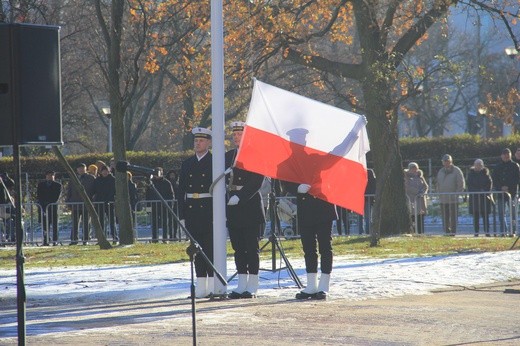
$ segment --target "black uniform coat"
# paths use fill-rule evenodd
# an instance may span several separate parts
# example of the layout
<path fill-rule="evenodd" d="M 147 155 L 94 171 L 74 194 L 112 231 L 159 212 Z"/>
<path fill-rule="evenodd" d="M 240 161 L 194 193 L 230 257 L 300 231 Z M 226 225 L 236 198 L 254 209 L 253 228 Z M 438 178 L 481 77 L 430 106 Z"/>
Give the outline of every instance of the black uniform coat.
<path fill-rule="evenodd" d="M 209 193 L 209 189 L 212 182 L 212 154 L 209 152 L 199 161 L 195 155 L 187 159 L 182 163 L 179 178 L 179 194 L 178 199 L 180 220 L 185 219 L 187 227 L 192 226 L 189 231 L 193 233 L 197 233 L 198 225 L 202 225 L 202 229 L 207 228 L 212 225 L 213 221 L 212 198 L 187 198 L 185 194 L 202 193 Z"/>
<path fill-rule="evenodd" d="M 337 219 L 337 214 L 335 205 L 332 204 L 315 197 L 307 193 L 298 193 L 297 190 L 299 184 L 290 182 L 282 182 L 282 186 L 283 190 L 293 195 L 297 196 L 297 210 L 298 224 L 301 225 L 310 226 L 327 222 L 331 222 Z"/>
<path fill-rule="evenodd" d="M 232 181 L 230 181 L 230 176 L 227 177 L 228 189 L 227 199 L 234 195 L 239 196 L 239 204 L 232 206 L 226 206 L 227 224 L 228 228 L 239 228 L 259 225 L 265 222 L 265 217 L 263 204 L 259 191 L 265 177 L 261 175 L 234 167 L 232 175 Z M 231 167 L 237 154 L 237 149 L 229 150 L 225 155 L 225 164 L 226 168 Z M 241 187 L 239 190 L 234 188 L 235 185 Z"/>

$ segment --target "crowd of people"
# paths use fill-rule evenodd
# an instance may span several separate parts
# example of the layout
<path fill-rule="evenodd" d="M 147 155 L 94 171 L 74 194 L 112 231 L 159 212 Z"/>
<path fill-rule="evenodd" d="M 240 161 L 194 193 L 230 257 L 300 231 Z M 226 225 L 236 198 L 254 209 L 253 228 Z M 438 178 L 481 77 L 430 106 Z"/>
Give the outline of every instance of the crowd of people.
<path fill-rule="evenodd" d="M 508 148 L 504 148 L 500 155 L 500 161 L 491 172 L 482 159 L 476 159 L 465 177 L 462 169 L 454 165 L 452 155 L 446 154 L 441 157 L 442 166 L 437 173 L 436 180 L 436 194 L 429 194 L 438 196 L 444 234 L 452 237 L 456 234 L 459 214 L 459 205 L 462 200 L 468 199 L 468 209 L 473 218 L 473 228 L 475 236 L 479 237 L 481 223 L 485 236 L 513 236 L 516 232 L 516 207 L 518 200 L 517 192 L 520 181 L 520 165 L 512 160 L 512 151 Z M 416 162 L 410 162 L 404 172 L 406 196 L 415 228 L 419 234 L 424 233 L 424 218 L 428 210 L 426 195 L 429 191 L 429 187 L 419 166 Z M 490 215 L 496 209 L 499 223 L 498 233 L 490 228 Z M 520 162 L 520 147 L 515 151 L 515 159 Z"/>
<path fill-rule="evenodd" d="M 211 262 L 213 262 L 213 199 L 210 189 L 213 182 L 211 144 L 211 129 L 193 128 L 194 154 L 182 162 L 180 171 L 170 170 L 165 174 L 161 166 L 155 169 L 146 192 L 146 198 L 151 216 L 152 242 L 158 242 L 162 228 L 162 242 L 180 237 L 181 230 L 188 231 Z M 452 156 L 447 153 L 441 157 L 442 166 L 437 173 L 435 194 L 438 198 L 444 233 L 451 236 L 456 235 L 461 197 L 469 197 L 469 212 L 473 215 L 474 235 L 479 236 L 481 220 L 484 234 L 491 237 L 489 216 L 495 206 L 498 211 L 499 235 L 512 234 L 516 227 L 516 196 L 520 179 L 520 166 L 512 160 L 511 150 L 506 148 L 500 153 L 501 161 L 492 171 L 486 167 L 482 159 L 476 159 L 465 177 L 462 170 L 454 164 Z M 259 241 L 266 222 L 262 193 L 266 177 L 234 167 L 245 124 L 241 122 L 232 122 L 231 130 L 235 147 L 225 154 L 226 178 L 226 218 L 238 279 L 237 287 L 230 292 L 229 299 L 255 298 L 258 289 L 259 255 Z M 58 244 L 58 204 L 63 195 L 66 207 L 71 211 L 72 224 L 69 245 L 88 244 L 91 239 L 89 220 L 92 216 L 84 205 L 84 194 L 93 202 L 102 228 L 107 228 L 114 244 L 119 241 L 114 206 L 116 191 L 114 159 L 108 165 L 101 161 L 88 165 L 81 163 L 76 168 L 79 185 L 70 183 L 64 195 L 62 184 L 54 179 L 56 174 L 53 170 L 45 171 L 45 179 L 37 184 L 36 196 L 43 233 L 43 245 Z M 310 185 L 280 181 L 275 189 L 280 196 L 292 196 L 296 197 L 297 225 L 303 249 L 307 276 L 306 288 L 296 294 L 296 299 L 327 299 L 331 272 L 333 267 L 332 228 L 335 219 L 340 224 L 346 220 L 345 231 L 349 232 L 348 212 L 309 194 Z M 425 230 L 424 220 L 428 210 L 428 197 L 433 195 L 422 171 L 416 162 L 410 162 L 404 172 L 405 190 L 412 219 L 418 233 L 423 234 Z M 212 266 L 200 256 L 195 256 L 196 290 L 196 298 L 210 297 L 214 291 L 214 274 Z M 371 210 L 374 199 L 376 180 L 373 170 L 369 169 L 365 202 L 365 215 L 358 220 L 359 234 L 369 231 Z M 0 176 L 0 205 L 15 205 L 10 191 L 15 182 L 5 173 Z M 138 200 L 137 188 L 131 173 L 127 171 L 131 209 L 134 214 Z M 178 218 L 171 214 L 164 201 L 174 210 L 178 210 Z M 4 221 L 11 218 L 2 207 L 3 212 L 0 216 Z M 514 155 L 520 161 L 520 147 Z M 7 241 L 13 241 L 14 234 L 10 232 Z"/>

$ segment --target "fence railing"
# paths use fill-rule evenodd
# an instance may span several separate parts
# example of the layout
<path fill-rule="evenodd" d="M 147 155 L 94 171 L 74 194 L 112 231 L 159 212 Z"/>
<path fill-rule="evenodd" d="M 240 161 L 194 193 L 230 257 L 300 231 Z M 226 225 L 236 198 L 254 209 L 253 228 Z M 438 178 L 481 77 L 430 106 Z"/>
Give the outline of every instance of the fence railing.
<path fill-rule="evenodd" d="M 424 194 L 427 206 L 425 214 L 419 213 L 418 198 L 409 204 L 415 233 L 431 235 L 461 234 L 470 235 L 475 234 L 478 229 L 478 235 L 501 236 L 511 236 L 518 233 L 518 215 L 519 211 L 517 198 L 511 198 L 507 192 L 494 191 L 490 192 L 435 193 Z M 82 202 L 53 203 L 46 206 L 44 214 L 41 206 L 37 203 L 26 203 L 23 207 L 23 226 L 25 234 L 25 242 L 31 244 L 71 244 L 96 241 L 95 233 L 91 224 L 91 217 Z M 145 242 L 178 241 L 186 239 L 175 219 L 159 200 L 140 200 L 132 212 L 136 240 Z M 336 235 L 360 235 L 369 234 L 374 195 L 365 195 L 365 215 L 360 215 L 338 207 L 339 219 L 333 223 L 332 233 Z M 276 209 L 278 222 L 275 229 L 276 235 L 288 238 L 299 237 L 296 202 L 296 197 L 276 197 Z M 115 241 L 119 238 L 119 229 L 113 203 L 94 202 L 97 214 L 103 216 L 100 220 L 107 239 Z M 9 205 L 0 205 L 0 245 L 14 245 L 16 240 L 14 218 Z M 270 214 L 266 200 L 266 224 L 262 236 L 269 237 L 271 230 Z M 168 203 L 177 214 L 178 210 L 177 200 L 169 200 Z M 451 224 L 449 219 L 450 213 L 454 213 L 454 218 Z M 449 229 L 454 225 L 455 229 Z"/>

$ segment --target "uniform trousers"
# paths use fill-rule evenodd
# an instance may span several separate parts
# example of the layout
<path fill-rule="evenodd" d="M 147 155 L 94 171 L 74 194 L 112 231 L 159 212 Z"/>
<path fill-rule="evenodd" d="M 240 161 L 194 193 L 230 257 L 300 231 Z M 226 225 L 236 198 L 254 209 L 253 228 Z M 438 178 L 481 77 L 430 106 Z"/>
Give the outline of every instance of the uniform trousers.
<path fill-rule="evenodd" d="M 306 273 L 317 273 L 318 269 L 318 250 L 321 257 L 321 272 L 325 274 L 330 274 L 332 270 L 333 255 L 332 246 L 332 221 L 328 221 L 326 222 L 318 223 L 310 225 L 299 224 L 299 228 L 304 254 L 306 269 Z"/>
<path fill-rule="evenodd" d="M 259 249 L 258 236 L 260 225 L 252 225 L 254 226 L 242 227 L 229 227 L 229 234 L 233 250 L 234 250 L 234 258 L 238 274 L 252 274 L 257 275 L 259 271 Z"/>
<path fill-rule="evenodd" d="M 214 262 L 213 257 L 213 232 L 212 223 L 200 222 L 200 220 L 193 220 L 185 219 L 187 229 L 200 246 L 208 258 L 212 263 Z M 205 276 L 214 277 L 213 269 L 205 261 L 202 256 L 196 254 L 195 259 L 195 271 L 197 277 L 207 277 Z"/>

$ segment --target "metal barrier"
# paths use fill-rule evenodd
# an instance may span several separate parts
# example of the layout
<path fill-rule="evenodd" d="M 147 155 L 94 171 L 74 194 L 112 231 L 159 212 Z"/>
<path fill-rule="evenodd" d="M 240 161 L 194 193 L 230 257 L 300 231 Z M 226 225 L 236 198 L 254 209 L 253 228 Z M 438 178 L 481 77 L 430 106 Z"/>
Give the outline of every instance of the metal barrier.
<path fill-rule="evenodd" d="M 164 242 L 169 241 L 180 241 L 186 238 L 180 228 L 176 220 L 166 207 L 162 205 L 161 200 L 141 200 L 136 205 L 136 209 L 134 213 L 134 221 L 135 237 L 137 240 L 144 241 L 158 242 L 160 240 Z M 178 205 L 177 200 L 168 200 L 166 201 L 178 216 Z M 161 231 L 159 234 L 159 228 Z"/>
<path fill-rule="evenodd" d="M 28 244 L 37 243 L 41 240 L 39 234 L 41 234 L 41 229 L 40 222 L 38 218 L 39 213 L 41 210 L 41 206 L 36 203 L 27 203 L 23 205 L 22 224 L 25 234 L 25 243 Z M 16 243 L 15 214 L 12 212 L 10 204 L 0 205 L 0 245 L 13 245 Z"/>
<path fill-rule="evenodd" d="M 507 192 L 494 191 L 490 192 L 471 192 L 449 193 L 429 193 L 424 195 L 427 201 L 427 212 L 421 216 L 418 211 L 418 197 L 414 200 L 415 205 L 410 205 L 415 234 L 446 235 L 464 234 L 469 235 L 512 236 L 516 229 L 517 212 L 516 207 L 516 198 L 512 199 Z"/>

